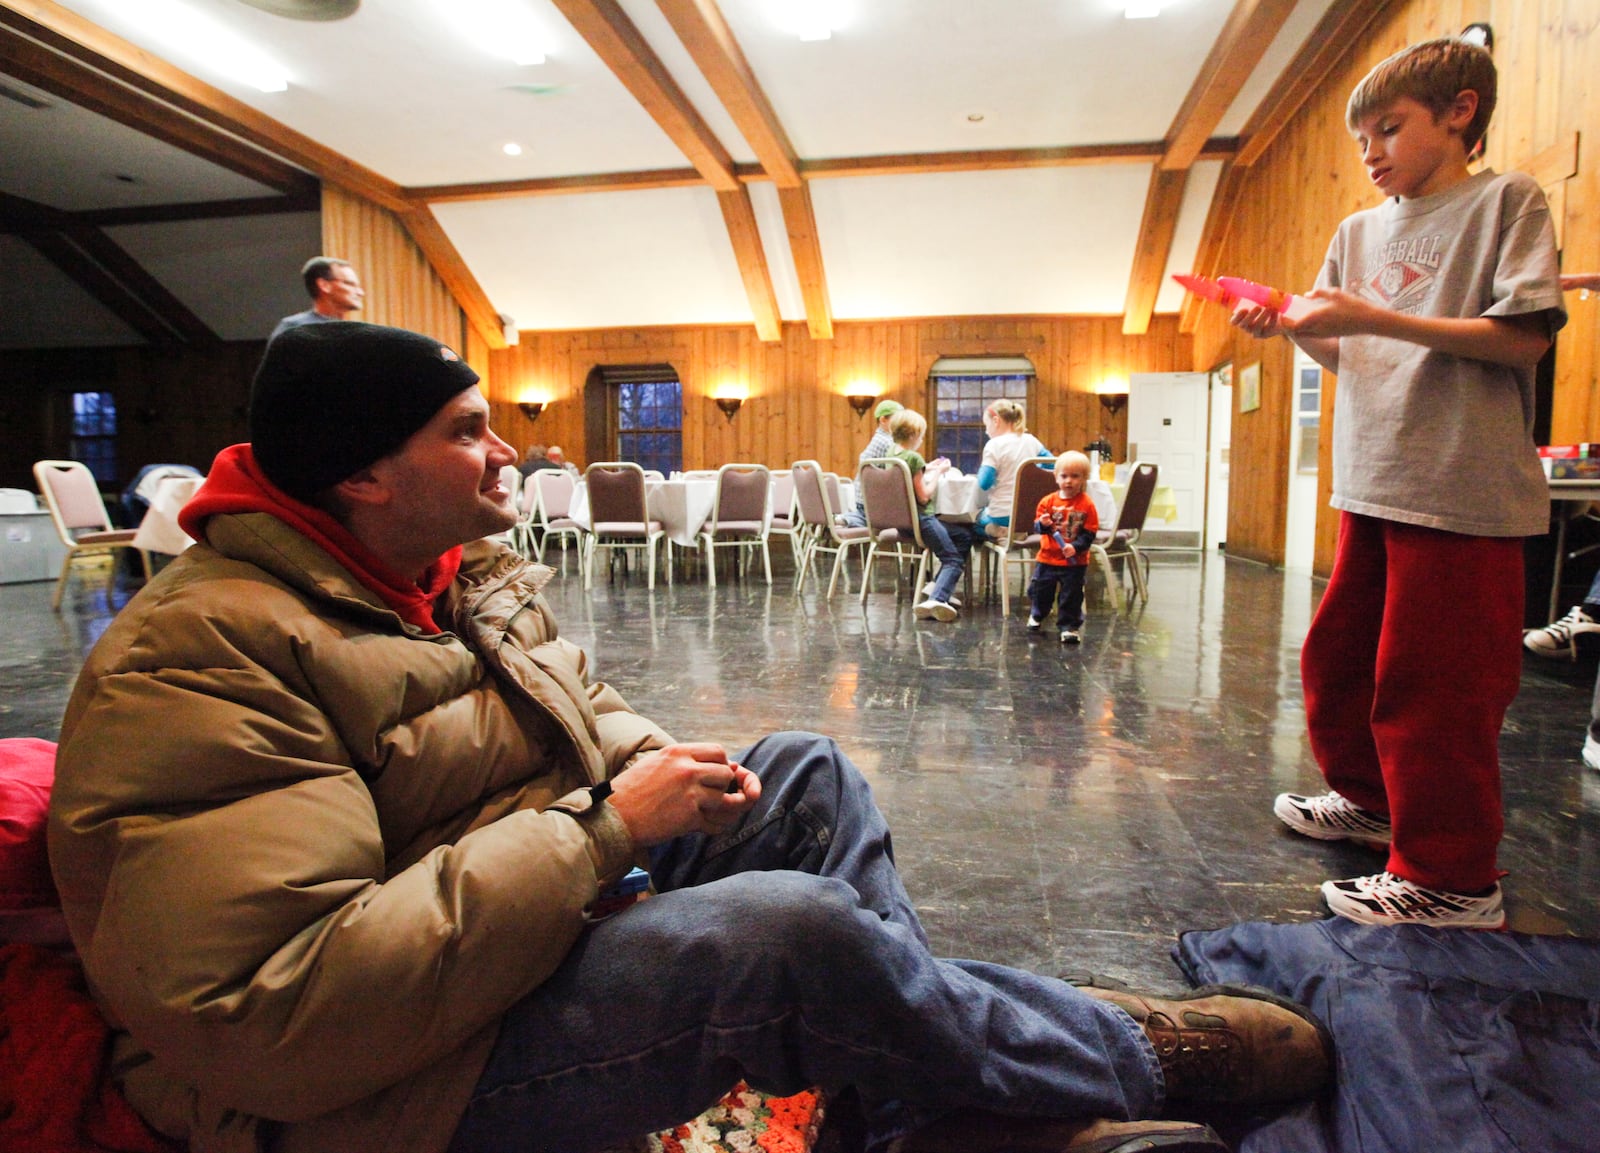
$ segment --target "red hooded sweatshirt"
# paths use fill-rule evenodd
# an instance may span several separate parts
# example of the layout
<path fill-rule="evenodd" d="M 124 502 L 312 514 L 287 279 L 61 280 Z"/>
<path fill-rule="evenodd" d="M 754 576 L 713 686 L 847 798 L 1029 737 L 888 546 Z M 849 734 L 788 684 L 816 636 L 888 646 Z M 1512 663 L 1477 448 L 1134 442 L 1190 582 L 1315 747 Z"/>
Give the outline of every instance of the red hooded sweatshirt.
<path fill-rule="evenodd" d="M 432 618 L 435 599 L 455 580 L 463 552 L 459 545 L 442 554 L 424 573 L 420 584 L 394 571 L 329 514 L 299 501 L 277 488 L 260 470 L 249 444 L 237 444 L 220 451 L 202 487 L 179 513 L 179 526 L 192 537 L 203 540 L 206 522 L 212 515 L 257 512 L 268 513 L 316 543 L 408 623 L 431 635 L 442 631 Z"/>

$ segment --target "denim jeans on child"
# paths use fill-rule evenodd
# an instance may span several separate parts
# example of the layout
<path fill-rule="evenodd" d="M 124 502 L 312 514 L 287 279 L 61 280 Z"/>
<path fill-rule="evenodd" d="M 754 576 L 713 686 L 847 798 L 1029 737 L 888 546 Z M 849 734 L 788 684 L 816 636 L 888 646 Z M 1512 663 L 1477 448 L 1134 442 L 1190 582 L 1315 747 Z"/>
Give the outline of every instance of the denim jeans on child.
<path fill-rule="evenodd" d="M 1084 624 L 1083 604 L 1087 565 L 1058 565 L 1038 563 L 1029 587 L 1032 617 L 1042 620 L 1047 616 L 1053 602 L 1057 607 L 1057 625 L 1062 628 L 1076 630 Z"/>
<path fill-rule="evenodd" d="M 930 599 L 941 602 L 948 602 L 964 571 L 968 553 L 973 543 L 973 533 L 970 526 L 945 522 L 934 516 L 920 516 L 920 530 L 924 542 L 938 559 L 941 566 L 935 580 Z"/>
<path fill-rule="evenodd" d="M 1050 1117 L 1148 1117 L 1160 1108 L 1165 1085 L 1154 1050 L 1130 1016 L 1055 979 L 980 961 L 935 959 L 893 862 L 890 834 L 864 780 L 831 739 L 791 732 L 769 737 L 736 758 L 762 778 L 763 795 L 741 822 L 723 835 L 680 837 L 653 855 L 656 895 L 588 928 L 553 975 L 506 1013 L 497 1043 L 453 1142 L 452 1153 L 516 1150 L 582 1153 L 681 1122 L 707 1108 L 740 1077 L 771 1092 L 854 1086 L 869 1115 L 869 1148 L 960 1107 Z"/>

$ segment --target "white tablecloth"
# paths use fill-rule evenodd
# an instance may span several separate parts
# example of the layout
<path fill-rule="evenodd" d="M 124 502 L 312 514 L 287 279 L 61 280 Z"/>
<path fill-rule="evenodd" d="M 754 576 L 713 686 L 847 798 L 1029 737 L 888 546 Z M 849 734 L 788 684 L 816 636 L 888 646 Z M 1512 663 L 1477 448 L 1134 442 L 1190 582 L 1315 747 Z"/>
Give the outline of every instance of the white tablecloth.
<path fill-rule="evenodd" d="M 145 550 L 175 555 L 183 552 L 195 542 L 178 526 L 177 519 L 179 512 L 201 486 L 204 478 L 192 476 L 171 476 L 159 481 L 151 497 L 149 507 L 136 532 L 133 542 L 134 546 Z"/>
<path fill-rule="evenodd" d="M 686 547 L 693 547 L 698 533 L 710 515 L 716 487 L 715 480 L 690 479 L 647 482 L 647 509 L 652 519 L 660 520 L 669 540 Z M 591 526 L 586 484 L 580 481 L 574 488 L 568 515 L 586 531 Z"/>
<path fill-rule="evenodd" d="M 959 523 L 972 523 L 976 518 L 980 493 L 977 476 L 945 474 L 938 482 L 934 494 L 934 514 L 941 519 Z"/>

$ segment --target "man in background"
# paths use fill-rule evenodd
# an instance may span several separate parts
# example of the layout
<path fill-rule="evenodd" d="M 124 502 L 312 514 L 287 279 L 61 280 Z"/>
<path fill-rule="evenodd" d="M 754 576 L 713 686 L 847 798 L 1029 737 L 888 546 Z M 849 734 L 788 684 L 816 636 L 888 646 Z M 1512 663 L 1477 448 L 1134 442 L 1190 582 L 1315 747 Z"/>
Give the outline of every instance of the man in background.
<path fill-rule="evenodd" d="M 348 262 L 335 257 L 317 256 L 306 262 L 302 269 L 302 279 L 313 303 L 310 309 L 282 318 L 269 337 L 269 342 L 286 330 L 306 325 L 346 320 L 363 306 L 364 292 L 358 274 Z"/>

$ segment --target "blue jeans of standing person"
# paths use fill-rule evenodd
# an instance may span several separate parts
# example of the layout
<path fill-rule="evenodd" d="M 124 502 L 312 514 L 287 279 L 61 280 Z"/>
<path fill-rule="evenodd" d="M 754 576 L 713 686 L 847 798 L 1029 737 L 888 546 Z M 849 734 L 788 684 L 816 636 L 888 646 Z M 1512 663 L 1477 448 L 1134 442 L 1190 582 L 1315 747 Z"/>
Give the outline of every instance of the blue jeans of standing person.
<path fill-rule="evenodd" d="M 1049 613 L 1052 603 L 1057 606 L 1057 627 L 1077 631 L 1084 623 L 1083 605 L 1087 565 L 1061 565 L 1036 563 L 1034 576 L 1030 584 L 1031 616 L 1043 620 Z"/>
<path fill-rule="evenodd" d="M 970 526 L 945 522 L 934 516 L 920 516 L 920 530 L 924 541 L 940 562 L 941 566 L 935 580 L 930 599 L 941 602 L 948 602 L 963 573 L 973 538 Z"/>
<path fill-rule="evenodd" d="M 717 837 L 680 837 L 653 853 L 655 895 L 587 929 L 552 976 L 506 1013 L 496 1044 L 452 1144 L 452 1153 L 511 1150 L 583 1153 L 688 1120 L 715 1102 L 740 1077 L 767 1091 L 790 1094 L 815 1085 L 832 1092 L 853 1086 L 868 1116 L 870 1149 L 962 1106 L 1031 1117 L 1152 1117 L 1161 1105 L 1165 1084 L 1154 1050 L 1130 1016 L 1055 979 L 980 961 L 935 959 L 893 862 L 889 831 L 862 776 L 833 741 L 810 733 L 770 736 L 735 758 L 762 778 L 763 795 L 735 827 Z"/>

